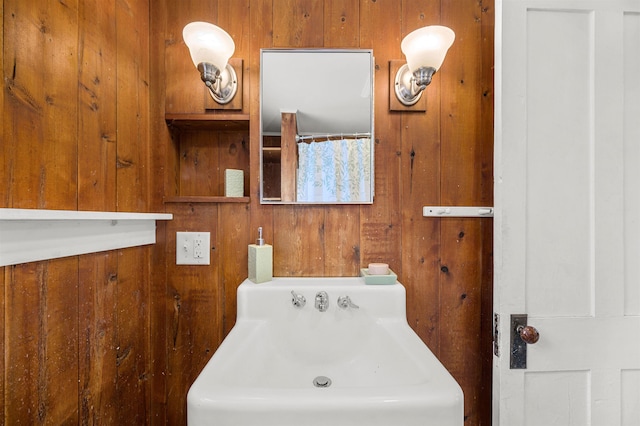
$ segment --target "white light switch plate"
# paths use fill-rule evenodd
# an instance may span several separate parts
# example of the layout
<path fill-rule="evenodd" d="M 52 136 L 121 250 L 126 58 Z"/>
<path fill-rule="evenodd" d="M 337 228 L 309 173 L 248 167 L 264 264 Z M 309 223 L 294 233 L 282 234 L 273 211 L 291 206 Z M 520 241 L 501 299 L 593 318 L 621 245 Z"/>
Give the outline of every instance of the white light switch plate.
<path fill-rule="evenodd" d="M 181 265 L 210 265 L 210 232 L 177 232 L 176 237 L 176 264 Z"/>

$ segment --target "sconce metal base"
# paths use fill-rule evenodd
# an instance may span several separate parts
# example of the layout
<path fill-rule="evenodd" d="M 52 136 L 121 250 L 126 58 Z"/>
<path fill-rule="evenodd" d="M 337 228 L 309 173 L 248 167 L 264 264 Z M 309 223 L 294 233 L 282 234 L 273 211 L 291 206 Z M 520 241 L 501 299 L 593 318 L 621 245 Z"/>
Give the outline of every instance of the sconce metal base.
<path fill-rule="evenodd" d="M 432 76 L 435 72 L 435 68 L 420 68 L 415 73 L 411 74 L 407 64 L 405 64 L 399 68 L 396 74 L 394 83 L 396 96 L 401 103 L 406 106 L 411 106 L 415 104 L 420 100 L 422 92 L 431 81 Z"/>
<path fill-rule="evenodd" d="M 221 73 L 219 69 L 211 64 L 202 62 L 198 66 L 198 70 L 200 71 L 202 80 L 208 87 L 211 97 L 219 104 L 223 105 L 229 103 L 234 97 L 237 91 L 238 87 L 237 77 L 234 69 L 229 63 Z"/>

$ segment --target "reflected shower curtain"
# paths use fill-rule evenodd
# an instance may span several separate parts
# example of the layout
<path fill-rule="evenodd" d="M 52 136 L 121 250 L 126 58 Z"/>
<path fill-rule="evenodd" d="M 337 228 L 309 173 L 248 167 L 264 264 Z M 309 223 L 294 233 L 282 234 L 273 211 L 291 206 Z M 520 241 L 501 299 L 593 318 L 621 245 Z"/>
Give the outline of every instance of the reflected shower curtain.
<path fill-rule="evenodd" d="M 302 202 L 371 202 L 371 145 L 369 137 L 358 139 L 349 139 L 318 141 L 310 143 L 300 142 L 298 146 L 297 201 Z"/>

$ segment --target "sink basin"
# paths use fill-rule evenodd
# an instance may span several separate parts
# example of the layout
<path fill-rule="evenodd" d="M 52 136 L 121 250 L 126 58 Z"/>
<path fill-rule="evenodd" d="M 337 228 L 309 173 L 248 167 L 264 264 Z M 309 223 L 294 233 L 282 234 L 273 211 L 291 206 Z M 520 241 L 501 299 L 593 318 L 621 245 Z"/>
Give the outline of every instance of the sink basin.
<path fill-rule="evenodd" d="M 189 426 L 210 425 L 333 425 L 418 425 L 459 426 L 463 424 L 463 395 L 459 385 L 407 324 L 405 306 L 405 288 L 399 283 L 392 285 L 365 285 L 363 278 L 274 278 L 271 282 L 259 284 L 247 280 L 238 287 L 236 324 L 191 387 L 187 399 L 187 417 Z M 326 292 L 329 303 L 326 311 L 322 312 L 314 306 L 318 292 Z M 306 299 L 305 306 L 296 307 L 292 302 L 292 291 Z M 340 296 L 348 296 L 355 306 L 339 307 L 337 301 Z"/>

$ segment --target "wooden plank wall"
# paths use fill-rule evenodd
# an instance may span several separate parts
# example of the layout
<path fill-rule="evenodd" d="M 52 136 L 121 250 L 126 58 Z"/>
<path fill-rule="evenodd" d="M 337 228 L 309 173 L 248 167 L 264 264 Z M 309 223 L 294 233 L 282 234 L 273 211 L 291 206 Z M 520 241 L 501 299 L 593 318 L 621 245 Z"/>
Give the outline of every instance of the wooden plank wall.
<path fill-rule="evenodd" d="M 2 147 L 0 207 L 141 212 L 164 208 L 151 198 L 149 173 L 153 170 L 150 154 L 149 0 L 4 0 L 2 4 L 2 68 L 4 87 L 0 95 Z M 151 341 L 151 264 L 153 252 L 149 246 L 0 268 L 0 309 L 3 322 L 0 357 L 2 366 L 0 424 L 145 424 L 151 421 L 152 360 Z"/>
<path fill-rule="evenodd" d="M 465 425 L 490 424 L 491 397 L 492 223 L 490 219 L 426 219 L 420 214 L 424 205 L 492 205 L 493 1 L 463 2 L 404 0 L 211 0 L 164 1 L 152 23 L 158 27 L 157 66 L 165 71 L 157 80 L 169 113 L 204 113 L 202 87 L 181 37 L 182 27 L 195 19 L 213 22 L 227 30 L 237 43 L 234 57 L 244 59 L 244 98 L 242 113 L 250 115 L 249 177 L 250 203 L 246 206 L 234 204 L 170 203 L 166 208 L 177 218 L 167 228 L 167 337 L 168 358 L 167 381 L 168 394 L 166 416 L 171 424 L 183 424 L 186 410 L 184 394 L 235 320 L 235 288 L 246 276 L 246 245 L 253 242 L 258 225 L 264 228 L 266 240 L 274 245 L 274 275 L 279 276 L 354 276 L 371 261 L 387 261 L 408 289 L 408 321 L 461 384 L 465 393 Z M 259 84 L 260 48 L 322 47 L 374 49 L 375 63 L 376 200 L 372 206 L 275 206 L 259 204 Z M 412 30 L 431 23 L 451 26 L 458 36 L 441 70 L 427 90 L 427 113 L 389 112 L 389 60 L 403 59 L 400 49 L 401 38 Z M 208 267 L 177 267 L 173 262 L 176 230 L 212 232 L 212 266 Z M 161 125 L 156 140 L 165 140 L 170 148 L 165 165 L 165 195 L 176 194 L 175 178 L 184 179 L 174 161 L 182 161 L 188 150 L 180 151 L 178 160 L 171 160 L 175 148 Z M 218 168 L 224 168 L 231 158 L 219 157 Z M 219 155 L 229 151 L 223 142 Z"/>
<path fill-rule="evenodd" d="M 0 335 L 0 424 L 186 424 L 186 391 L 235 322 L 235 289 L 247 275 L 247 244 L 253 242 L 258 225 L 264 227 L 266 240 L 274 244 L 274 273 L 279 276 L 355 276 L 369 261 L 387 261 L 408 289 L 408 322 L 464 387 L 466 425 L 485 425 L 490 423 L 492 234 L 489 219 L 428 219 L 421 216 L 422 205 L 492 205 L 493 0 L 470 2 L 419 0 L 232 0 L 104 0 L 4 0 L 0 4 L 3 79 L 0 177 L 0 207 L 127 211 L 166 211 L 174 214 L 175 220 L 158 226 L 158 242 L 153 248 L 143 247 L 0 268 L 0 313 L 4 323 Z M 259 204 L 259 49 L 269 47 L 332 47 L 373 49 L 376 60 L 376 200 L 372 206 L 264 206 Z M 235 57 L 243 59 L 243 113 L 250 115 L 250 131 L 212 132 L 210 141 L 215 144 L 204 164 L 181 165 L 182 157 L 164 121 L 165 112 L 203 113 L 205 93 L 180 36 L 184 24 L 196 20 L 207 20 L 225 28 L 236 41 Z M 389 60 L 402 59 L 400 40 L 411 30 L 429 24 L 449 25 L 458 35 L 442 69 L 427 90 L 427 113 L 389 112 Z M 181 191 L 220 190 L 220 167 L 249 158 L 249 203 L 163 203 L 163 198 Z M 211 266 L 174 265 L 176 231 L 211 231 Z"/>

